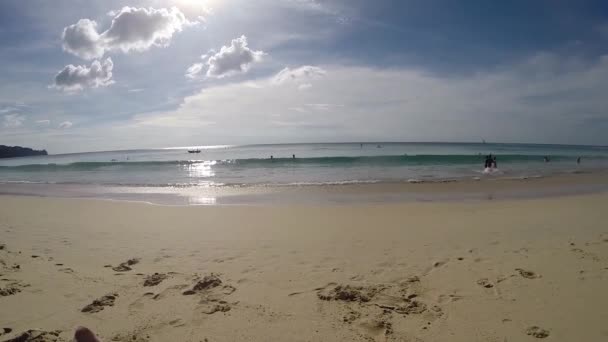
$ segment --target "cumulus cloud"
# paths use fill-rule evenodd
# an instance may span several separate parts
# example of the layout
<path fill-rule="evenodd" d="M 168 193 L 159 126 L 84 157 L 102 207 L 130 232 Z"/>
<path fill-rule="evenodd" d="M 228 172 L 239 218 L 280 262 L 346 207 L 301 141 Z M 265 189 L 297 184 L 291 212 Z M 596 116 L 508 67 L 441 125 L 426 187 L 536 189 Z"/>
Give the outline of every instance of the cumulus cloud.
<path fill-rule="evenodd" d="M 210 77 L 221 78 L 240 73 L 245 73 L 250 69 L 251 65 L 262 60 L 266 52 L 252 50 L 248 45 L 247 37 L 243 35 L 232 40 L 229 46 L 222 46 L 219 52 L 215 52 L 208 55 L 200 56 L 204 63 L 195 63 L 187 69 L 186 76 L 190 78 L 194 78 L 200 76 L 206 70 L 205 76 Z"/>
<path fill-rule="evenodd" d="M 24 115 L 18 114 L 8 114 L 4 116 L 3 126 L 7 128 L 16 128 L 22 126 L 26 118 Z"/>
<path fill-rule="evenodd" d="M 72 127 L 73 125 L 73 123 L 69 121 L 65 121 L 63 122 L 62 122 L 57 126 L 61 129 L 68 129 Z"/>
<path fill-rule="evenodd" d="M 92 59 L 102 57 L 105 51 L 104 45 L 102 43 L 101 38 L 97 30 L 97 22 L 87 19 L 80 19 L 77 23 L 64 28 L 62 36 L 64 50 L 72 54 L 85 59 Z"/>
<path fill-rule="evenodd" d="M 103 63 L 97 60 L 93 61 L 90 67 L 83 65 L 75 66 L 71 64 L 63 68 L 55 77 L 54 83 L 51 87 L 65 91 L 77 91 L 89 87 L 95 88 L 108 86 L 113 83 L 112 76 L 113 63 L 111 58 L 107 58 Z"/>
<path fill-rule="evenodd" d="M 326 71 L 319 67 L 306 65 L 293 69 L 287 67 L 280 71 L 273 79 L 273 83 L 278 84 L 282 84 L 288 82 L 307 82 L 300 85 L 304 85 L 306 84 L 309 86 L 304 86 L 304 88 L 308 88 L 311 86 L 308 82 L 312 79 L 318 78 L 322 77 L 326 75 Z"/>
<path fill-rule="evenodd" d="M 50 125 L 50 120 L 46 119 L 42 120 L 38 120 L 37 119 L 36 124 L 44 126 L 46 126 Z"/>
<path fill-rule="evenodd" d="M 99 32 L 95 21 L 87 19 L 81 19 L 77 23 L 64 28 L 62 36 L 64 50 L 81 58 L 86 59 L 100 58 L 106 53 L 112 51 L 121 51 L 126 54 L 132 51 L 142 52 L 154 46 L 167 47 L 175 33 L 182 31 L 186 26 L 193 25 L 197 23 L 188 20 L 182 12 L 176 7 L 155 9 L 156 8 L 136 8 L 127 6 L 118 11 L 113 11 L 107 14 L 113 17 L 110 27 L 104 32 Z"/>

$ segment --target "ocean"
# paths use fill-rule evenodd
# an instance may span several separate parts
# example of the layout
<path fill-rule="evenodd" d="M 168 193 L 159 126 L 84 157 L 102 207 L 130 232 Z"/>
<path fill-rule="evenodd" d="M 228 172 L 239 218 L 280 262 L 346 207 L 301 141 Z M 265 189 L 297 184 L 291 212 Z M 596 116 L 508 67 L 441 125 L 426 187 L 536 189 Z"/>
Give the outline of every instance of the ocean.
<path fill-rule="evenodd" d="M 275 186 L 407 182 L 439 182 L 447 180 L 498 178 L 525 178 L 608 169 L 608 147 L 559 145 L 474 143 L 399 143 L 377 142 L 373 143 L 326 143 L 226 146 L 195 146 L 154 149 L 63 154 L 5 159 L 0 160 L 0 183 L 57 184 L 146 187 L 220 187 Z M 484 159 L 487 154 L 496 155 L 498 167 L 493 173 L 484 172 Z M 200 149 L 201 153 L 188 153 L 188 149 Z M 579 156 L 582 161 L 579 165 L 576 161 Z M 546 155 L 551 162 L 543 161 Z"/>

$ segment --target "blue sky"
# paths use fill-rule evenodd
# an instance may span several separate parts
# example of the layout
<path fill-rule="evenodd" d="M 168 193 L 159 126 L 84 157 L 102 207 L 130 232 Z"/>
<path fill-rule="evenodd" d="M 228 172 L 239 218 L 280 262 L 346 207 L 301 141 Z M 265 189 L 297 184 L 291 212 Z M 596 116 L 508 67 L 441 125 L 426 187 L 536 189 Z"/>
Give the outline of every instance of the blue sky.
<path fill-rule="evenodd" d="M 608 86 L 608 3 L 600 1 L 395 1 L 329 0 L 156 0 L 142 1 L 96 0 L 7 0 L 0 2 L 0 144 L 15 144 L 47 149 L 53 153 L 98 150 L 197 145 L 329 141 L 481 141 L 593 144 L 608 144 L 608 101 L 604 93 Z"/>

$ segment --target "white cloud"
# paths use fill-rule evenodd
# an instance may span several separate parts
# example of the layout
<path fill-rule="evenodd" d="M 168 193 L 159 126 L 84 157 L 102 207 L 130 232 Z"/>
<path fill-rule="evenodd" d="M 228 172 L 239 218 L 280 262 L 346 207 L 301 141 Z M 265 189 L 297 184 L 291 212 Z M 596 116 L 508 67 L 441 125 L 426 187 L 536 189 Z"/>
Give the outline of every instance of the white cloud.
<path fill-rule="evenodd" d="M 35 123 L 39 125 L 47 126 L 50 125 L 50 120 L 46 119 L 42 120 L 37 120 Z"/>
<path fill-rule="evenodd" d="M 181 106 L 173 111 L 137 116 L 137 125 L 155 126 L 160 132 L 169 125 L 177 132 L 191 132 L 198 137 L 202 134 L 211 141 L 223 141 L 229 143 L 249 143 L 263 141 L 279 142 L 302 141 L 336 141 L 372 139 L 384 139 L 418 141 L 440 140 L 465 141 L 523 141 L 540 142 L 605 143 L 605 131 L 608 127 L 608 116 L 605 111 L 608 104 L 604 91 L 608 85 L 608 56 L 593 63 L 577 63 L 555 56 L 537 56 L 505 68 L 461 77 L 444 77 L 409 68 L 389 69 L 358 67 L 322 66 L 327 71 L 322 81 L 303 92 L 296 87 L 276 85 L 277 76 L 255 80 L 257 87 L 250 87 L 250 81 L 207 87 L 199 93 L 185 98 Z M 213 129 L 198 122 L 214 122 Z M 275 129 L 279 122 L 281 130 Z"/>
<path fill-rule="evenodd" d="M 307 82 L 313 79 L 322 77 L 326 75 L 326 71 L 319 67 L 306 65 L 293 69 L 287 67 L 282 70 L 276 75 L 274 76 L 273 81 L 276 84 L 282 84 L 288 82 Z M 305 83 L 308 87 L 312 86 L 308 83 Z M 307 89 L 307 86 L 303 87 Z"/>
<path fill-rule="evenodd" d="M 105 52 L 105 47 L 97 30 L 97 22 L 87 19 L 80 19 L 77 23 L 64 28 L 62 36 L 63 44 L 63 49 L 68 52 L 81 58 L 88 59 L 101 58 Z"/>
<path fill-rule="evenodd" d="M 75 66 L 71 64 L 63 68 L 55 77 L 52 87 L 69 92 L 81 90 L 88 87 L 94 88 L 107 86 L 113 84 L 112 75 L 113 63 L 110 57 L 108 58 L 102 63 L 96 60 L 92 62 L 91 66 L 81 65 Z"/>
<path fill-rule="evenodd" d="M 22 126 L 26 118 L 24 115 L 18 114 L 8 114 L 4 116 L 4 121 L 3 123 L 5 128 L 16 128 Z"/>
<path fill-rule="evenodd" d="M 200 75 L 206 70 L 205 76 L 210 77 L 221 78 L 240 73 L 244 73 L 248 71 L 253 63 L 260 62 L 265 54 L 263 51 L 256 51 L 249 48 L 246 36 L 243 35 L 232 40 L 229 46 L 222 46 L 219 52 L 215 52 L 208 55 L 200 56 L 205 61 L 202 63 L 195 63 L 187 69 L 186 76 L 190 78 L 194 78 Z"/>
<path fill-rule="evenodd" d="M 73 125 L 73 123 L 69 121 L 63 121 L 65 122 L 61 122 L 58 126 L 58 128 L 63 129 L 68 129 L 72 127 Z"/>
<path fill-rule="evenodd" d="M 157 9 L 153 8 L 136 8 L 127 6 L 118 11 L 112 11 L 108 14 L 113 17 L 111 25 L 106 31 L 98 33 L 96 21 L 81 18 L 77 23 L 64 28 L 62 36 L 64 50 L 81 58 L 86 59 L 101 58 L 106 52 L 119 51 L 126 53 L 133 51 L 141 52 L 149 49 L 154 46 L 165 47 L 169 45 L 174 34 L 183 30 L 187 26 L 198 23 L 189 21 L 177 7 Z"/>
<path fill-rule="evenodd" d="M 300 84 L 298 87 L 299 90 L 304 90 L 308 89 L 312 87 L 312 84 L 308 83 L 302 83 L 304 84 Z"/>

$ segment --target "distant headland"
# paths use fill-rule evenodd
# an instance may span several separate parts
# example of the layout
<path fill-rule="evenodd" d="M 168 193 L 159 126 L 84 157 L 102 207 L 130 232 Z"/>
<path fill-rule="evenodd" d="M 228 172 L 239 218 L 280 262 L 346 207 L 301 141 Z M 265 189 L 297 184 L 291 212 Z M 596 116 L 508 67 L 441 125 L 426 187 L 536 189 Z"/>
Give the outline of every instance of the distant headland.
<path fill-rule="evenodd" d="M 46 150 L 35 150 L 30 148 L 18 146 L 10 146 L 0 145 L 0 158 L 24 157 L 25 156 L 49 155 Z"/>

